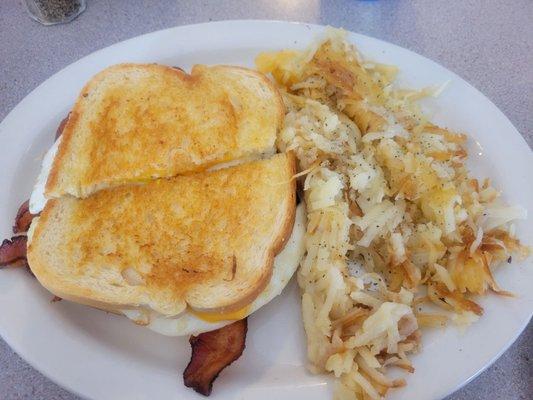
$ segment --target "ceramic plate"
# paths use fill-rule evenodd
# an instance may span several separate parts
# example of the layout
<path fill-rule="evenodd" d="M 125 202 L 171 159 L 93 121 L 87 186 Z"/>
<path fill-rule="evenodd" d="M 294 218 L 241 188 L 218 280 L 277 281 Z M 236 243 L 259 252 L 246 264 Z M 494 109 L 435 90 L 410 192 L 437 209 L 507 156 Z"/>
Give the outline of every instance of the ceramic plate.
<path fill-rule="evenodd" d="M 0 333 L 13 349 L 49 378 L 71 391 L 89 399 L 165 399 L 202 398 L 183 385 L 181 375 L 191 356 L 187 338 L 164 337 L 133 324 L 124 318 L 64 301 L 51 304 L 51 296 L 25 270 L 5 269 L 0 274 Z M 67 67 L 43 83 L 18 104 L 0 125 L 0 188 L 0 235 L 9 237 L 12 222 L 19 204 L 28 197 L 39 170 L 41 157 L 52 143 L 57 125 L 68 112 L 82 86 L 93 75 L 107 66 L 122 62 L 156 62 L 189 69 L 195 63 L 253 66 L 254 57 L 261 51 L 288 48 L 304 48 L 323 31 L 323 27 L 304 24 L 264 21 L 227 21 L 180 27 L 152 33 L 125 41 L 96 52 Z M 491 176 L 496 187 L 502 189 L 508 202 L 529 207 L 533 206 L 532 153 L 522 137 L 495 105 L 474 88 L 453 73 L 429 60 L 403 48 L 359 34 L 349 33 L 349 39 L 356 44 L 366 58 L 396 65 L 401 69 L 400 84 L 417 88 L 451 81 L 448 89 L 438 98 L 424 105 L 438 123 L 470 135 L 470 166 L 475 176 Z M 496 277 L 501 286 L 516 293 L 516 298 L 489 297 L 479 300 L 486 310 L 483 318 L 464 333 L 452 328 L 424 333 L 422 352 L 412 358 L 417 371 L 407 377 L 408 387 L 392 392 L 389 399 L 425 400 L 442 398 L 473 378 L 496 359 L 517 337 L 529 321 L 533 307 L 533 270 L 530 265 L 512 262 L 497 272 Z M 332 387 L 324 376 L 314 376 L 306 372 L 305 339 L 300 316 L 298 291 L 293 282 L 282 295 L 250 318 L 246 349 L 242 357 L 222 373 L 216 382 L 212 399 L 330 399 Z M 518 224 L 518 232 L 526 243 L 533 244 L 532 224 Z"/>

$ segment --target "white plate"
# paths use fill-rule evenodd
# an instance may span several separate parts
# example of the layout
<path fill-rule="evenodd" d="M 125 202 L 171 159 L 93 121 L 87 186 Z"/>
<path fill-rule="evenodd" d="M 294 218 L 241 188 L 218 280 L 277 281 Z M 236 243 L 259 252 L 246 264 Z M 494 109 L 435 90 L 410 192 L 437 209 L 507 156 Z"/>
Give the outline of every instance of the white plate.
<path fill-rule="evenodd" d="M 50 303 L 51 296 L 25 271 L 4 269 L 0 274 L 0 333 L 15 351 L 48 377 L 73 392 L 90 399 L 168 399 L 203 398 L 183 386 L 181 374 L 190 357 L 190 349 L 186 338 L 163 337 L 135 325 L 123 318 L 67 302 Z M 195 63 L 220 63 L 253 66 L 253 59 L 260 51 L 307 46 L 324 27 L 303 24 L 263 21 L 229 21 L 173 28 L 138 37 L 96 52 L 67 67 L 43 83 L 23 100 L 0 124 L 0 185 L 3 189 L 0 193 L 1 236 L 8 237 L 18 205 L 27 198 L 38 172 L 41 156 L 52 143 L 56 126 L 69 110 L 83 84 L 94 74 L 108 65 L 121 62 L 155 62 L 189 68 Z M 349 35 L 368 59 L 395 64 L 401 68 L 400 82 L 417 88 L 452 80 L 449 87 L 439 99 L 427 105 L 438 123 L 471 134 L 471 165 L 475 173 L 491 177 L 510 203 L 531 207 L 533 200 L 531 180 L 532 154 L 524 140 L 503 114 L 483 95 L 456 75 L 431 61 L 405 49 L 358 34 Z M 413 357 L 416 373 L 407 377 L 408 386 L 392 393 L 390 399 L 440 399 L 477 375 L 500 355 L 517 337 L 529 321 L 533 306 L 533 270 L 530 265 L 513 263 L 505 266 L 495 275 L 503 287 L 518 294 L 514 299 L 491 296 L 481 300 L 487 314 L 464 334 L 452 329 L 427 332 L 424 336 L 422 353 Z M 300 318 L 298 293 L 294 282 L 283 295 L 250 318 L 246 350 L 241 358 L 221 374 L 215 385 L 212 397 L 216 399 L 329 399 L 332 388 L 323 377 L 309 375 L 305 369 L 305 339 Z M 533 243 L 531 224 L 522 223 L 519 227 L 520 236 L 528 243 Z"/>

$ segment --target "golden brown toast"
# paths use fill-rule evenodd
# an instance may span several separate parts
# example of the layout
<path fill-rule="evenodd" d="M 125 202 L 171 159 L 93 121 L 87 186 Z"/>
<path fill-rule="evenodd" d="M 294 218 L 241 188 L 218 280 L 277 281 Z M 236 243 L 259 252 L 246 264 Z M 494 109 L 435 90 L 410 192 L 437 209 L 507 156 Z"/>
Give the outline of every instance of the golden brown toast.
<path fill-rule="evenodd" d="M 127 183 L 146 181 L 156 178 L 174 176 L 188 172 L 199 171 L 218 163 L 275 152 L 275 139 L 284 115 L 284 106 L 279 92 L 263 74 L 245 68 L 228 66 L 195 66 L 190 75 L 176 68 L 153 64 L 120 64 L 105 69 L 90 80 L 82 90 L 74 106 L 63 132 L 62 139 L 46 184 L 45 193 L 47 198 L 57 198 L 67 194 L 83 198 L 99 190 Z"/>
<path fill-rule="evenodd" d="M 295 160 L 291 153 L 274 155 L 270 158 L 214 171 L 206 171 L 140 184 L 133 184 L 102 190 L 82 200 L 68 196 L 50 200 L 32 230 L 28 247 L 28 260 L 33 272 L 42 285 L 60 297 L 110 310 L 125 308 L 146 307 L 165 315 L 178 315 L 189 306 L 196 310 L 212 312 L 225 312 L 239 309 L 248 304 L 261 292 L 270 279 L 273 259 L 291 233 L 295 209 Z"/>

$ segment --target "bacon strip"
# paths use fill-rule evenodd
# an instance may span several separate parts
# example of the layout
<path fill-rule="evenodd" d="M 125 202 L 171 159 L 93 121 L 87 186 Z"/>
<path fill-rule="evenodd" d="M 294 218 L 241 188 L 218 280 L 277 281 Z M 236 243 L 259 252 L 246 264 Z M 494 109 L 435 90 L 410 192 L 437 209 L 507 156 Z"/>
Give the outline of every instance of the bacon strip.
<path fill-rule="evenodd" d="M 62 134 L 66 124 L 67 123 L 71 113 L 69 111 L 69 113 L 60 123 L 56 131 L 55 139 L 59 138 Z"/>
<path fill-rule="evenodd" d="M 195 336 L 191 336 L 189 340 L 192 348 L 192 354 L 191 359 L 183 374 L 184 384 L 202 395 L 209 396 L 211 392 L 214 381 L 222 370 L 240 357 L 245 347 L 245 342 L 247 330 L 247 319 L 243 319 L 235 322 L 222 328 Z"/>
<path fill-rule="evenodd" d="M 0 267 L 6 266 L 12 264 L 17 264 L 17 266 L 26 265 L 21 261 L 26 261 L 26 256 L 27 236 L 15 236 L 10 239 L 5 239 L 0 246 Z"/>
<path fill-rule="evenodd" d="M 33 219 L 36 215 L 30 213 L 29 208 L 29 200 L 26 200 L 19 208 L 15 220 L 15 224 L 13 227 L 13 233 L 22 233 L 27 232 Z"/>

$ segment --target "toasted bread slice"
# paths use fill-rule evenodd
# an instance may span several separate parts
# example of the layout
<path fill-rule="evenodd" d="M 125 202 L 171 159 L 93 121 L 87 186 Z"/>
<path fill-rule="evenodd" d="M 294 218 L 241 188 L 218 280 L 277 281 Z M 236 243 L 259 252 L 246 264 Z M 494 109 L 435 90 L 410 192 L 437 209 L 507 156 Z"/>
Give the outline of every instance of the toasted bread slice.
<path fill-rule="evenodd" d="M 98 190 L 134 182 L 139 182 L 161 177 L 170 177 L 189 172 L 202 170 L 217 163 L 275 152 L 275 139 L 284 115 L 284 106 L 279 92 L 264 75 L 246 68 L 227 66 L 195 66 L 190 75 L 176 68 L 153 64 L 120 64 L 103 70 L 88 82 L 79 95 L 64 129 L 61 142 L 46 184 L 45 193 L 47 198 L 57 198 L 67 194 L 83 198 Z"/>
<path fill-rule="evenodd" d="M 102 190 L 85 199 L 79 199 L 68 196 L 49 201 L 33 229 L 28 247 L 28 260 L 33 272 L 42 285 L 60 297 L 110 310 L 139 307 L 148 307 L 164 315 L 178 315 L 189 306 L 196 311 L 225 312 L 242 309 L 255 299 L 270 280 L 274 256 L 282 249 L 291 232 L 295 214 L 295 184 L 292 177 L 295 172 L 295 161 L 292 153 L 275 155 L 270 158 L 214 171 L 204 171 L 188 175 Z"/>

